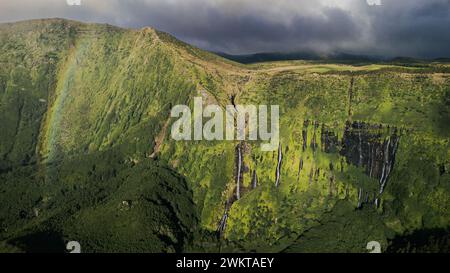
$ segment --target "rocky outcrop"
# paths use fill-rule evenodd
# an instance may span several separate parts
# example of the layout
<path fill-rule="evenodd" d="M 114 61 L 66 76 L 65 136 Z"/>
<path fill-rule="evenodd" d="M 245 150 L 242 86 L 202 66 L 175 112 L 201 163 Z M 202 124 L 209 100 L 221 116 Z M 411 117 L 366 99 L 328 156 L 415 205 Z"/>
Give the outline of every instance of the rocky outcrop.
<path fill-rule="evenodd" d="M 348 163 L 363 168 L 366 175 L 379 181 L 379 196 L 383 193 L 395 163 L 395 158 L 400 138 L 399 133 L 397 128 L 385 128 L 381 125 L 372 125 L 362 122 L 355 122 L 351 123 L 347 122 L 342 142 L 342 147 L 340 154 L 345 157 Z M 375 198 L 374 202 L 378 205 L 378 198 Z"/>

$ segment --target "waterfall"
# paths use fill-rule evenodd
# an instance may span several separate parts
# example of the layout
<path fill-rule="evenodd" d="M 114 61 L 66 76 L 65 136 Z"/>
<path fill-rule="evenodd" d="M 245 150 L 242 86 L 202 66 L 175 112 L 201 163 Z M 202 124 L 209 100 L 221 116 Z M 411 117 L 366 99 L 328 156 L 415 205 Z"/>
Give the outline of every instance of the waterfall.
<path fill-rule="evenodd" d="M 237 155 L 236 170 L 236 193 L 235 195 L 228 198 L 225 204 L 225 207 L 223 215 L 218 225 L 217 232 L 219 239 L 223 234 L 226 228 L 227 222 L 229 215 L 229 211 L 231 207 L 234 202 L 240 199 L 241 189 L 240 190 L 241 185 L 242 167 L 243 163 L 242 148 L 242 143 L 239 143 L 236 148 Z M 256 171 L 253 172 L 256 174 Z"/>
<path fill-rule="evenodd" d="M 384 190 L 384 186 L 387 179 L 387 177 L 389 170 L 388 161 L 389 163 L 389 152 L 390 138 L 388 138 L 385 147 L 383 165 L 382 174 L 379 182 L 380 184 L 380 194 L 382 194 Z"/>
<path fill-rule="evenodd" d="M 279 143 L 278 154 L 278 161 L 276 171 L 276 184 L 275 182 L 276 187 L 278 187 L 280 182 L 280 172 L 282 160 L 282 149 L 281 142 Z"/>
<path fill-rule="evenodd" d="M 378 207 L 378 198 L 376 193 L 373 193 L 373 203 L 375 207 L 376 210 Z"/>
<path fill-rule="evenodd" d="M 369 177 L 372 177 L 372 173 L 373 157 L 374 159 L 373 153 L 373 149 L 375 145 L 371 145 L 371 143 L 368 143 L 369 147 L 369 160 L 368 164 L 369 172 Z"/>
<path fill-rule="evenodd" d="M 237 172 L 236 187 L 236 197 L 238 201 L 240 198 L 240 192 L 241 174 L 242 162 L 242 158 L 241 145 L 239 144 L 237 148 L 238 152 Z"/>
<path fill-rule="evenodd" d="M 381 194 L 383 193 L 389 176 L 393 167 L 396 153 L 398 147 L 399 139 L 398 137 L 394 135 L 393 138 L 393 142 L 392 146 L 391 153 L 389 153 L 389 146 L 391 145 L 390 138 L 388 139 L 384 156 L 384 160 L 382 176 L 380 180 L 380 189 L 379 193 Z"/>
<path fill-rule="evenodd" d="M 232 201 L 228 200 L 227 200 L 225 204 L 224 214 L 223 215 L 219 223 L 217 230 L 217 234 L 219 237 L 220 239 L 223 235 L 223 234 L 225 231 L 227 223 L 228 215 L 229 210 L 232 204 Z"/>
<path fill-rule="evenodd" d="M 358 203 L 357 208 L 361 208 L 362 204 L 361 200 L 362 198 L 362 188 L 359 189 L 358 199 Z"/>
<path fill-rule="evenodd" d="M 376 194 L 372 199 L 371 195 L 367 198 L 365 192 L 361 193 L 358 206 L 362 205 L 363 203 L 374 202 L 377 207 L 381 202 L 380 197 L 384 191 L 394 167 L 395 156 L 397 151 L 400 138 L 395 127 L 393 132 L 387 126 L 387 137 L 382 130 L 383 125 L 373 125 L 355 121 L 354 123 L 347 122 L 341 144 L 340 154 L 346 159 L 348 163 L 361 168 L 367 176 L 376 180 L 379 188 L 375 190 Z M 341 173 L 343 163 L 341 161 Z M 324 140 L 328 139 L 324 135 Z M 368 199 L 367 202 L 363 199 Z"/>
<path fill-rule="evenodd" d="M 228 215 L 228 211 L 225 211 L 220 221 L 218 227 L 217 232 L 220 238 L 223 234 L 226 228 L 227 221 Z"/>

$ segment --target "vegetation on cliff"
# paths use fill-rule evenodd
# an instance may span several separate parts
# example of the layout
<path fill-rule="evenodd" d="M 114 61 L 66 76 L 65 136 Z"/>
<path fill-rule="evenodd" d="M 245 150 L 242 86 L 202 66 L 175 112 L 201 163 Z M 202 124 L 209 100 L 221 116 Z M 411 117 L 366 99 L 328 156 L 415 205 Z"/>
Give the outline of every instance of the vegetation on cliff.
<path fill-rule="evenodd" d="M 92 252 L 271 251 L 306 252 L 311 251 L 364 252 L 368 241 L 379 240 L 384 250 L 400 251 L 392 245 L 423 230 L 439 230 L 437 237 L 450 227 L 450 126 L 450 66 L 444 63 L 398 64 L 363 64 L 292 61 L 241 65 L 183 43 L 168 35 L 150 28 L 131 30 L 96 24 L 86 24 L 59 19 L 0 24 L 0 121 L 3 127 L 0 134 L 0 251 L 64 251 L 66 241 L 79 241 L 84 251 Z M 200 97 L 207 104 L 217 104 L 222 107 L 232 104 L 280 105 L 281 150 L 263 153 L 257 141 L 175 141 L 170 138 L 170 109 L 177 104 L 192 105 L 194 97 Z M 282 153 L 278 187 L 275 183 L 279 153 Z M 429 240 L 437 246 L 420 249 L 439 249 L 445 240 Z M 237 161 L 237 150 L 242 151 L 242 162 Z"/>

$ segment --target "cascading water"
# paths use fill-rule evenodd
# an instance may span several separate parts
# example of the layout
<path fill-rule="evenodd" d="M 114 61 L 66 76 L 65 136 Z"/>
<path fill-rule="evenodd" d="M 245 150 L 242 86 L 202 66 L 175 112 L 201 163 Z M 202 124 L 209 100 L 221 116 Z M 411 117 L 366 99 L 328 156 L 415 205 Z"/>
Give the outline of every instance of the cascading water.
<path fill-rule="evenodd" d="M 276 172 L 276 184 L 275 182 L 276 187 L 278 187 L 280 182 L 280 173 L 282 161 L 282 148 L 281 143 L 279 143 L 278 154 L 278 158 Z"/>
<path fill-rule="evenodd" d="M 377 180 L 379 185 L 377 195 L 373 197 L 373 203 L 377 208 L 379 205 L 380 197 L 383 193 L 387 184 L 390 175 L 394 166 L 395 156 L 398 148 L 399 138 L 397 128 L 384 128 L 380 125 L 372 125 L 361 122 L 353 122 L 351 125 L 348 121 L 342 141 L 342 147 L 340 154 L 346 159 L 347 163 L 364 169 L 364 173 L 368 176 Z M 364 203 L 370 203 L 371 196 L 366 195 L 359 198 L 358 208 Z"/>
<path fill-rule="evenodd" d="M 241 145 L 238 145 L 237 148 L 237 165 L 236 184 L 236 197 L 238 201 L 240 198 L 240 188 L 242 172 L 242 152 Z"/>

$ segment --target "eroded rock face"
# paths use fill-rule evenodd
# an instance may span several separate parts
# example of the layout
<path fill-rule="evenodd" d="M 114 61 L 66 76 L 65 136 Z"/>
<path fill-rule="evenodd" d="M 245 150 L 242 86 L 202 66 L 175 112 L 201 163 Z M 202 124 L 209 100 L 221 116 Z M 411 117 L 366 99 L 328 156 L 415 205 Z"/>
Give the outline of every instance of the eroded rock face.
<path fill-rule="evenodd" d="M 362 186 L 357 189 L 358 202 L 355 207 L 359 208 L 368 203 L 377 208 L 394 166 L 395 158 L 401 134 L 397 128 L 362 122 L 347 122 L 343 129 L 332 128 L 318 122 L 306 120 L 303 124 L 301 136 L 301 154 L 297 169 L 297 183 L 301 183 L 300 175 L 304 170 L 307 174 L 307 182 L 309 187 L 318 181 L 322 176 L 327 178 L 330 197 L 335 193 L 336 173 L 344 171 L 344 165 L 351 165 L 360 169 L 368 177 L 378 181 L 377 190 L 371 189 L 366 189 Z M 250 185 L 246 188 L 244 181 L 248 168 L 244 158 L 246 154 L 253 158 L 249 143 L 241 142 L 235 146 L 234 178 L 235 184 L 233 195 L 227 199 L 222 217 L 219 222 L 217 230 L 220 237 L 225 231 L 231 206 L 257 187 L 258 182 L 256 161 L 248 179 L 251 179 Z M 273 167 L 275 172 L 274 181 L 275 187 L 279 186 L 280 182 L 287 173 L 282 170 L 283 146 L 281 142 L 277 151 L 272 156 L 276 158 L 276 163 Z M 337 162 L 331 161 L 326 167 L 314 162 L 315 158 L 303 157 L 306 150 L 311 150 L 314 156 L 319 153 L 336 154 L 340 156 Z M 307 170 L 304 166 L 305 160 L 309 162 Z M 286 152 L 290 148 L 286 146 Z"/>
<path fill-rule="evenodd" d="M 342 141 L 342 147 L 340 154 L 346 157 L 348 163 L 365 168 L 365 172 L 368 176 L 381 179 L 385 173 L 386 165 L 392 166 L 394 161 L 399 139 L 399 134 L 397 128 L 384 128 L 380 125 L 372 125 L 360 122 L 355 122 L 352 124 L 347 123 Z"/>
<path fill-rule="evenodd" d="M 348 163 L 364 169 L 366 175 L 379 181 L 379 196 L 383 193 L 395 163 L 395 158 L 400 138 L 400 134 L 397 128 L 384 127 L 381 125 L 373 125 L 362 122 L 354 122 L 350 125 L 349 121 L 346 126 L 342 141 L 340 154 L 345 157 Z M 374 201 L 378 206 L 378 197 L 375 197 Z M 370 198 L 366 192 L 365 201 Z"/>

